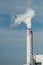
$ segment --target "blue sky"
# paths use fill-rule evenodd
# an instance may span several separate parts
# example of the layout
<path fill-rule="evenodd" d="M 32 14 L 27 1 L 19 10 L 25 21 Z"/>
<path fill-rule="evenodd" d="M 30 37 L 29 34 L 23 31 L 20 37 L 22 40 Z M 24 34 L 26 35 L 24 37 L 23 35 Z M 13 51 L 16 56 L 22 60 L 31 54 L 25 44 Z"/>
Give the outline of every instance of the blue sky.
<path fill-rule="evenodd" d="M 42 50 L 43 49 L 43 0 L 31 0 L 31 4 L 29 0 L 0 0 L 0 52 L 1 54 L 0 54 L 0 57 L 1 59 L 0 60 L 2 60 L 2 61 L 0 61 L 0 64 L 3 65 L 1 62 L 5 62 L 5 61 L 3 61 L 3 60 L 5 60 L 7 57 L 12 58 L 12 55 L 13 57 L 16 57 L 14 56 L 12 51 L 10 53 L 8 53 L 8 49 L 9 49 L 9 52 L 11 49 L 13 50 L 15 47 L 19 49 L 19 48 L 22 48 L 25 47 L 26 48 L 26 25 L 23 23 L 20 24 L 19 26 L 13 28 L 10 27 L 11 24 L 12 24 L 12 22 L 11 19 L 12 17 L 16 17 L 17 14 L 23 14 L 25 12 L 26 8 L 28 8 L 29 6 L 31 6 L 31 8 L 33 8 L 35 11 L 36 12 L 35 18 L 34 19 L 32 19 L 32 30 L 33 30 L 33 36 L 34 38 L 33 37 L 34 40 L 33 43 L 34 43 L 34 53 L 38 52 L 37 53 L 43 53 L 43 50 Z M 8 62 L 6 62 L 6 65 L 7 65 Z M 9 57 L 9 54 L 11 55 L 10 57 Z M 13 61 L 11 60 L 14 63 L 14 58 Z M 3 52 L 4 52 L 4 55 L 3 55 Z M 19 54 L 17 55 L 17 58 Z M 21 55 L 22 56 L 24 53 Z M 5 49 L 3 47 L 5 47 Z M 3 51 L 2 49 L 4 49 Z M 8 61 L 7 59 L 6 61 Z M 23 52 L 23 49 L 22 49 Z M 8 55 L 8 56 L 5 56 Z M 6 49 L 6 51 L 5 50 Z M 14 53 L 16 55 L 15 53 Z M 9 62 L 10 63 L 10 61 Z M 23 61 L 22 62 L 23 63 Z M 5 63 L 4 64 L 5 65 Z M 10 64 L 10 65 L 12 65 Z M 7 48 L 8 48 L 8 49 Z M 9 48 L 10 48 L 10 49 Z M 13 49 L 12 49 L 13 48 Z M 7 51 L 7 52 L 6 51 Z M 12 53 L 12 54 L 11 53 Z M 3 58 L 4 58 L 4 59 Z M 23 59 L 23 58 L 22 59 Z M 3 60 L 2 59 L 3 59 Z M 17 60 L 17 59 L 16 59 Z M 17 65 L 17 64 L 16 65 Z"/>

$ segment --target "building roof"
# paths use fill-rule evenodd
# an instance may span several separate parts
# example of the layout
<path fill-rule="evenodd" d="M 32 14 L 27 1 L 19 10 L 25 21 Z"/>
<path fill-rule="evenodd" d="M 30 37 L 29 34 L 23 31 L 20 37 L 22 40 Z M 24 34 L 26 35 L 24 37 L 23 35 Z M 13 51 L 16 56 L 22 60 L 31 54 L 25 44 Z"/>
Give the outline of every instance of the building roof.
<path fill-rule="evenodd" d="M 34 60 L 36 60 L 36 62 L 43 62 L 43 54 L 39 55 L 34 55 Z"/>

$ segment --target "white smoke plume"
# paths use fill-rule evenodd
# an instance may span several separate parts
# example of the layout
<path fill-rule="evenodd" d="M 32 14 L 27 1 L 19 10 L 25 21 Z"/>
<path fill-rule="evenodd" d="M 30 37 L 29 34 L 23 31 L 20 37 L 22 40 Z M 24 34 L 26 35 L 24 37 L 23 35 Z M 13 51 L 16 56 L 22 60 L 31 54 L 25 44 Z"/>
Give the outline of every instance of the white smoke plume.
<path fill-rule="evenodd" d="M 13 27 L 15 22 L 16 25 L 18 25 L 22 22 L 23 22 L 28 26 L 26 27 L 30 29 L 31 27 L 31 21 L 32 19 L 35 15 L 35 11 L 30 8 L 28 9 L 27 10 L 24 14 L 18 15 L 17 14 L 17 18 L 13 21 Z"/>

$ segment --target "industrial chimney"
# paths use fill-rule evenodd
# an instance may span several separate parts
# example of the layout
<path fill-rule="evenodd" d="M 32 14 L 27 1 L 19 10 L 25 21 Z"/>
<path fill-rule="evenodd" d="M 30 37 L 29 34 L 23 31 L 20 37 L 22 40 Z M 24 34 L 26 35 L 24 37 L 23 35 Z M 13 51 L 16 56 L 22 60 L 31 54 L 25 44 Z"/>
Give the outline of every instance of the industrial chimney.
<path fill-rule="evenodd" d="M 27 29 L 26 34 L 27 32 L 27 38 L 26 36 L 27 40 L 27 48 L 26 46 L 27 50 L 27 54 L 26 59 L 27 57 L 26 64 L 23 65 L 33 65 L 33 31 L 32 33 L 31 29 Z"/>
<path fill-rule="evenodd" d="M 27 60 L 26 65 L 33 65 L 33 34 L 31 30 L 29 29 L 27 29 Z"/>

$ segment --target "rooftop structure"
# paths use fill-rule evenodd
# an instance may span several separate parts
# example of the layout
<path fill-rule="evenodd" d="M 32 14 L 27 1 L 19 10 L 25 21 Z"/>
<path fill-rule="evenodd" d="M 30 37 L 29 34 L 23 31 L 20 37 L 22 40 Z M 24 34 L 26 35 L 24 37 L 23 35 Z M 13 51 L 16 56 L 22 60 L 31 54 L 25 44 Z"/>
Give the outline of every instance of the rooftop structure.
<path fill-rule="evenodd" d="M 43 55 L 42 54 L 40 55 L 34 55 L 33 57 L 34 61 L 34 65 L 43 65 Z"/>

